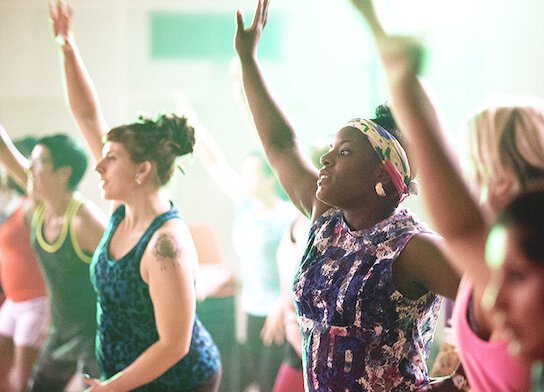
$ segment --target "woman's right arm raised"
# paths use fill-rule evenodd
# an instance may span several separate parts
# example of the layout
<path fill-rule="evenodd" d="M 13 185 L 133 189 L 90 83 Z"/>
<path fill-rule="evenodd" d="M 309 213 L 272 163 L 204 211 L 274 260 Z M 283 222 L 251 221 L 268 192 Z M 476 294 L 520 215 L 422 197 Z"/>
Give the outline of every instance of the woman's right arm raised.
<path fill-rule="evenodd" d="M 243 188 L 243 180 L 240 175 L 236 172 L 227 159 L 219 143 L 196 114 L 191 105 L 186 98 L 184 94 L 178 93 L 175 98 L 180 112 L 184 114 L 188 119 L 190 125 L 194 127 L 196 136 L 195 150 L 196 155 L 217 185 L 229 199 L 235 203 L 240 199 L 240 192 Z"/>
<path fill-rule="evenodd" d="M 14 145 L 6 131 L 0 123 L 0 161 L 7 171 L 9 176 L 15 181 L 24 189 L 27 189 L 27 184 L 28 178 L 27 173 L 30 167 L 30 161 L 24 157 Z"/>
<path fill-rule="evenodd" d="M 103 137 L 109 129 L 104 119 L 96 91 L 79 53 L 71 28 L 73 9 L 64 1 L 56 0 L 50 0 L 49 7 L 54 37 L 60 47 L 59 54 L 60 54 L 67 99 L 73 117 L 88 143 L 90 150 L 97 161 L 102 157 Z"/>
<path fill-rule="evenodd" d="M 291 124 L 274 99 L 268 88 L 257 58 L 257 49 L 259 41 L 267 20 L 269 0 L 258 0 L 252 24 L 245 30 L 241 11 L 237 11 L 237 28 L 235 38 L 235 48 L 241 61 L 243 83 L 245 92 L 256 128 L 271 166 L 275 169 L 284 188 L 297 208 L 301 210 L 305 215 L 309 215 L 318 202 L 315 196 L 317 175 L 317 171 L 304 156 L 298 142 L 296 134 Z"/>
<path fill-rule="evenodd" d="M 422 193 L 434 227 L 445 239 L 449 249 L 454 252 L 450 260 L 462 273 L 468 273 L 475 285 L 485 285 L 489 272 L 484 260 L 484 246 L 488 227 L 486 217 L 475 201 L 463 180 L 455 158 L 446 139 L 446 132 L 433 101 L 419 79 L 418 74 L 422 59 L 421 47 L 410 38 L 390 36 L 383 29 L 374 9 L 372 0 L 351 0 L 367 21 L 376 41 L 386 73 L 389 85 L 394 113 L 401 130 L 407 135 L 409 148 L 418 168 L 422 184 L 427 190 Z"/>

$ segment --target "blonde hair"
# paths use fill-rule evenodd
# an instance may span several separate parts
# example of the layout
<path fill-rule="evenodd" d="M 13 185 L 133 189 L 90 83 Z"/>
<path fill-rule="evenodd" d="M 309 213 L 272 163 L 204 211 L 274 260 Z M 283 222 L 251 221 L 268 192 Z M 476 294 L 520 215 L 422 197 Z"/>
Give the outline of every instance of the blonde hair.
<path fill-rule="evenodd" d="M 474 187 L 485 188 L 491 193 L 502 192 L 509 190 L 515 195 L 528 187 L 532 180 L 544 180 L 544 101 L 534 98 L 514 98 L 496 97 L 491 100 L 469 120 L 467 130 L 467 147 L 465 151 L 468 156 L 462 162 L 466 173 Z"/>

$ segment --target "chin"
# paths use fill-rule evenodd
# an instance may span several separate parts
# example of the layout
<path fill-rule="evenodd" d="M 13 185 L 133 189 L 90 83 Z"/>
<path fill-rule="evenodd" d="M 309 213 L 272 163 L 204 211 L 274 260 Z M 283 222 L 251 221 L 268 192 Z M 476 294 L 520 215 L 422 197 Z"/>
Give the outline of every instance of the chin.
<path fill-rule="evenodd" d="M 111 194 L 106 191 L 102 191 L 102 195 L 101 193 L 102 199 L 110 201 L 108 200 L 115 200 L 115 199 Z"/>
<path fill-rule="evenodd" d="M 316 198 L 321 202 L 332 207 L 336 206 L 335 205 L 335 204 L 330 201 L 331 200 L 327 198 L 326 195 L 324 196 L 322 191 L 321 193 L 319 189 L 316 192 Z"/>

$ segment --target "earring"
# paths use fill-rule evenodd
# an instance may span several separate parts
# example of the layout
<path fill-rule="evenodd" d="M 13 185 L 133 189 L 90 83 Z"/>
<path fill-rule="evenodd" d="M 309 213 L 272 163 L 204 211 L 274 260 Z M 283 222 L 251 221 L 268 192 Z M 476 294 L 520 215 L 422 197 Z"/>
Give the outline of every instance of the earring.
<path fill-rule="evenodd" d="M 386 196 L 386 192 L 383 186 L 382 182 L 378 182 L 377 184 L 376 182 L 375 188 L 376 194 L 380 196 L 380 197 L 384 197 Z"/>
<path fill-rule="evenodd" d="M 142 181 L 140 177 L 138 176 L 135 177 L 135 182 L 137 185 L 141 185 Z"/>

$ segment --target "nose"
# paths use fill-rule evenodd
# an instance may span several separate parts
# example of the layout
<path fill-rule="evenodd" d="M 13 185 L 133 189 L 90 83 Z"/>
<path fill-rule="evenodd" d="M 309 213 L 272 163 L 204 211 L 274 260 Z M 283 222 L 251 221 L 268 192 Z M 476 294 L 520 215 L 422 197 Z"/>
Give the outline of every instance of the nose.
<path fill-rule="evenodd" d="M 331 154 L 330 156 L 330 151 L 322 155 L 320 159 L 320 163 L 324 166 L 330 166 L 332 163 Z"/>
<path fill-rule="evenodd" d="M 95 171 L 100 174 L 103 174 L 104 170 L 104 164 L 103 166 L 104 159 L 99 160 L 95 166 Z"/>

